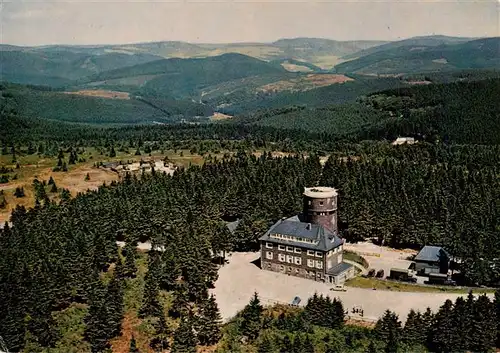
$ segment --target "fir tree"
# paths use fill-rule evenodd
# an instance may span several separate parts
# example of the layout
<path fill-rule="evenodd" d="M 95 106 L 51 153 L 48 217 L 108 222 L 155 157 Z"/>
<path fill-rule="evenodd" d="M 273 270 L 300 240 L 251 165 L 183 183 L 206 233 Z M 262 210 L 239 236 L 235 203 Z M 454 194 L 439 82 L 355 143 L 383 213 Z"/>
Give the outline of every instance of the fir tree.
<path fill-rule="evenodd" d="M 172 353 L 196 353 L 196 342 L 194 332 L 193 330 L 192 317 L 182 318 L 178 329 L 175 331 L 172 348 Z"/>
<path fill-rule="evenodd" d="M 139 317 L 143 318 L 148 316 L 159 317 L 163 316 L 163 308 L 158 298 L 159 294 L 159 290 L 157 280 L 154 276 L 149 270 L 145 277 L 145 286 L 143 298 L 143 303 L 139 311 Z"/>
<path fill-rule="evenodd" d="M 378 338 L 386 343 L 385 350 L 387 352 L 397 352 L 399 346 L 401 335 L 401 324 L 396 314 L 388 310 L 384 314 L 382 318 L 378 320 L 375 326 L 374 331 Z"/>
<path fill-rule="evenodd" d="M 281 343 L 280 353 L 288 353 L 292 352 L 293 348 L 292 342 L 287 334 L 285 334 L 282 344 Z"/>
<path fill-rule="evenodd" d="M 302 352 L 307 353 L 314 353 L 314 347 L 312 343 L 309 335 L 307 334 L 303 345 Z"/>
<path fill-rule="evenodd" d="M 261 316 L 263 308 L 258 297 L 257 293 L 255 292 L 252 298 L 243 310 L 241 314 L 242 319 L 240 328 L 243 335 L 248 337 L 250 341 L 253 340 L 258 336 L 261 325 Z"/>
<path fill-rule="evenodd" d="M 200 314 L 198 320 L 198 338 L 201 345 L 212 345 L 218 342 L 221 336 L 220 329 L 222 321 L 216 301 L 214 296 L 212 294 L 208 299 L 203 302 L 200 310 Z"/>
<path fill-rule="evenodd" d="M 24 189 L 23 187 L 16 187 L 14 194 L 15 197 L 20 198 L 24 197 L 25 196 Z"/>
<path fill-rule="evenodd" d="M 158 319 L 155 325 L 155 334 L 150 344 L 151 348 L 158 352 L 162 352 L 169 348 L 169 338 L 170 336 L 168 330 L 167 324 L 163 315 Z"/>
<path fill-rule="evenodd" d="M 449 299 L 444 304 L 435 315 L 435 321 L 432 329 L 431 350 L 439 352 L 453 352 L 456 348 L 458 341 L 457 331 L 455 331 L 453 313 L 453 304 Z"/>
<path fill-rule="evenodd" d="M 129 278 L 135 278 L 137 269 L 136 266 L 135 262 L 136 248 L 136 242 L 135 242 L 131 240 L 127 241 L 124 247 L 125 254 L 124 275 Z"/>
<path fill-rule="evenodd" d="M 139 351 L 136 346 L 136 341 L 133 335 L 130 342 L 129 351 L 129 353 L 139 353 Z"/>
<path fill-rule="evenodd" d="M 410 346 L 418 344 L 425 344 L 426 339 L 424 323 L 422 317 L 420 313 L 416 313 L 412 308 L 407 317 L 402 333 L 402 341 L 406 344 Z"/>

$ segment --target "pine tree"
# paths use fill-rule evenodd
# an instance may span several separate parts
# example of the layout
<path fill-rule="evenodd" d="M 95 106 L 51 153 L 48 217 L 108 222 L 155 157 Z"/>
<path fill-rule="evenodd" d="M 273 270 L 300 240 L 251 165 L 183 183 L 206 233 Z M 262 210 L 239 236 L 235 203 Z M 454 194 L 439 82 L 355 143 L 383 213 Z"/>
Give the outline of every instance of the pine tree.
<path fill-rule="evenodd" d="M 60 195 L 61 201 L 66 202 L 70 200 L 71 199 L 71 195 L 69 190 L 67 189 L 63 189 Z"/>
<path fill-rule="evenodd" d="M 51 193 L 55 193 L 58 192 L 58 189 L 55 183 L 55 181 L 52 185 L 51 189 L 50 190 Z"/>
<path fill-rule="evenodd" d="M 373 340 L 371 340 L 367 348 L 366 353 L 378 353 L 379 351 L 376 346 Z"/>
<path fill-rule="evenodd" d="M 24 197 L 25 196 L 24 189 L 23 187 L 16 187 L 14 194 L 15 197 L 20 198 Z"/>
<path fill-rule="evenodd" d="M 432 330 L 431 350 L 439 352 L 451 352 L 455 351 L 458 340 L 457 332 L 454 327 L 453 308 L 453 304 L 449 299 L 444 304 L 436 314 L 435 317 L 435 321 Z"/>
<path fill-rule="evenodd" d="M 410 346 L 418 344 L 424 344 L 425 346 L 426 338 L 425 333 L 425 329 L 422 317 L 420 313 L 416 313 L 412 308 L 407 317 L 407 319 L 402 332 L 402 341 L 406 344 Z"/>
<path fill-rule="evenodd" d="M 473 308 L 473 312 L 472 327 L 469 340 L 469 349 L 475 352 L 483 352 L 490 351 L 495 345 L 498 321 L 497 321 L 495 309 L 489 298 L 485 295 L 480 295 L 474 303 Z"/>
<path fill-rule="evenodd" d="M 386 343 L 385 350 L 387 352 L 397 352 L 399 345 L 401 337 L 401 324 L 396 314 L 388 310 L 384 314 L 382 318 L 378 320 L 374 328 L 374 332 L 378 338 Z"/>
<path fill-rule="evenodd" d="M 129 353 L 139 353 L 139 351 L 136 346 L 136 341 L 133 335 L 130 342 L 129 351 Z"/>
<path fill-rule="evenodd" d="M 287 334 L 285 334 L 282 344 L 281 343 L 280 353 L 288 353 L 292 352 L 293 348 L 292 342 Z"/>
<path fill-rule="evenodd" d="M 303 345 L 302 352 L 305 353 L 314 353 L 314 347 L 310 339 L 310 336 L 308 335 L 306 335 L 306 338 Z"/>
<path fill-rule="evenodd" d="M 271 341 L 267 335 L 264 335 L 259 344 L 258 345 L 257 353 L 273 353 L 273 345 Z"/>
<path fill-rule="evenodd" d="M 145 277 L 145 286 L 142 305 L 139 311 L 139 317 L 143 318 L 148 316 L 159 317 L 163 316 L 163 308 L 158 298 L 159 294 L 159 290 L 157 280 L 149 270 Z"/>
<path fill-rule="evenodd" d="M 263 309 L 257 294 L 256 291 L 249 303 L 243 310 L 241 314 L 242 320 L 240 329 L 243 335 L 248 337 L 249 340 L 254 340 L 258 335 L 261 328 L 261 317 Z"/>
<path fill-rule="evenodd" d="M 181 319 L 180 325 L 174 334 L 172 349 L 172 353 L 196 353 L 196 343 L 195 336 L 193 330 L 192 318 L 190 317 Z"/>
<path fill-rule="evenodd" d="M 107 321 L 108 315 L 106 305 L 105 294 L 106 294 L 101 284 L 98 287 L 94 289 L 90 299 L 90 306 L 87 315 L 84 320 L 86 325 L 85 334 L 85 338 L 90 344 L 92 353 L 100 353 L 110 347 L 109 340 L 110 336 L 109 331 L 114 329 L 109 326 Z"/>
<path fill-rule="evenodd" d="M 124 312 L 124 292 L 122 279 L 118 277 L 116 271 L 108 286 L 107 299 L 108 304 L 107 306 L 109 318 L 108 318 L 110 333 L 110 337 L 115 337 L 120 335 L 121 331 L 122 323 Z"/>
<path fill-rule="evenodd" d="M 137 269 L 136 266 L 135 262 L 136 248 L 136 244 L 135 242 L 131 240 L 127 240 L 127 241 L 124 247 L 125 252 L 125 256 L 124 273 L 126 277 L 131 278 L 135 278 Z"/>
<path fill-rule="evenodd" d="M 112 157 L 116 157 L 116 153 L 113 146 L 112 145 L 110 151 L 109 156 Z"/>
<path fill-rule="evenodd" d="M 291 353 L 302 353 L 303 351 L 303 343 L 300 334 L 296 334 L 293 340 Z"/>
<path fill-rule="evenodd" d="M 495 291 L 494 298 L 494 302 L 493 302 L 495 309 L 496 314 L 497 334 L 496 343 L 496 347 L 500 347 L 500 325 L 499 320 L 500 322 L 500 289 L 498 289 Z"/>
<path fill-rule="evenodd" d="M 198 338 L 201 345 L 212 345 L 218 342 L 221 336 L 220 329 L 222 321 L 215 298 L 212 294 L 208 299 L 204 301 L 201 307 L 200 314 L 198 321 Z"/>
<path fill-rule="evenodd" d="M 167 324 L 164 316 L 162 315 L 158 320 L 155 325 L 155 334 L 150 344 L 151 348 L 152 348 L 157 352 L 162 352 L 169 348 L 169 340 L 170 336 L 168 330 Z"/>

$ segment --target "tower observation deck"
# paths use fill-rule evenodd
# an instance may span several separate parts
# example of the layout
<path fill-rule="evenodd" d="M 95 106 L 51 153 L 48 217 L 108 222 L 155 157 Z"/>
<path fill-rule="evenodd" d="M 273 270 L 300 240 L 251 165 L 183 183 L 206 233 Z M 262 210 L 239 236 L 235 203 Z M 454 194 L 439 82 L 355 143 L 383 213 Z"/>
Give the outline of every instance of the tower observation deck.
<path fill-rule="evenodd" d="M 335 233 L 338 233 L 337 220 L 337 200 L 338 194 L 335 188 L 328 187 L 305 187 L 303 195 L 303 214 L 307 223 L 318 224 L 322 225 Z"/>

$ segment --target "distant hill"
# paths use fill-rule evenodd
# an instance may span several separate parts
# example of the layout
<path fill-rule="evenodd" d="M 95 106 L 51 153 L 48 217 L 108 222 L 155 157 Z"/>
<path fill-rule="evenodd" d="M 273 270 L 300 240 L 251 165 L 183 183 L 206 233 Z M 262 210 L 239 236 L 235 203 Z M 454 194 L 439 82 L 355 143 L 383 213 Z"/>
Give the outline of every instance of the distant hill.
<path fill-rule="evenodd" d="M 267 126 L 284 129 L 299 129 L 316 133 L 321 132 L 334 134 L 339 140 L 376 140 L 385 139 L 392 140 L 399 136 L 411 136 L 421 140 L 435 141 L 437 139 L 446 142 L 480 144 L 500 144 L 500 106 L 497 101 L 500 94 L 500 78 L 477 81 L 467 81 L 444 84 L 434 84 L 415 86 L 401 86 L 393 89 L 376 92 L 360 97 L 355 101 L 346 101 L 346 103 L 327 106 L 301 106 L 274 108 L 241 115 L 225 123 Z"/>
<path fill-rule="evenodd" d="M 446 44 L 434 46 L 414 45 L 399 46 L 372 53 L 354 60 L 348 61 L 340 64 L 335 67 L 336 71 L 340 73 L 347 73 L 370 74 L 374 75 L 381 74 L 388 74 L 417 73 L 437 71 L 447 71 L 461 69 L 471 69 L 500 68 L 500 38 L 485 38 L 457 44 Z"/>
<path fill-rule="evenodd" d="M 58 47 L 42 50 L 44 49 L 17 49 L 10 46 L 2 46 L 0 58 L 0 75 L 4 81 L 27 84 L 44 85 L 52 86 L 56 87 L 61 86 L 71 85 L 74 81 L 83 77 L 91 76 L 101 72 L 152 61 L 160 58 L 150 54 L 134 54 L 110 53 L 92 54 L 75 51 L 67 50 Z"/>
<path fill-rule="evenodd" d="M 2 84 L 0 91 L 0 104 L 2 108 L 8 107 L 13 109 L 25 119 L 29 119 L 101 125 L 121 125 L 136 124 L 169 123 L 177 122 L 184 118 L 188 120 L 197 116 L 210 116 L 214 112 L 210 107 L 187 100 L 136 98 L 124 99 L 103 98 L 104 96 L 92 96 L 72 94 L 13 84 Z"/>
<path fill-rule="evenodd" d="M 350 60 L 365 56 L 379 52 L 393 49 L 402 47 L 413 46 L 422 46 L 429 47 L 464 43 L 468 41 L 475 39 L 473 38 L 458 37 L 454 37 L 439 35 L 434 35 L 432 36 L 419 36 L 401 40 L 397 41 L 387 42 L 380 45 L 374 46 L 369 47 L 353 53 L 349 53 L 343 56 L 343 60 Z"/>

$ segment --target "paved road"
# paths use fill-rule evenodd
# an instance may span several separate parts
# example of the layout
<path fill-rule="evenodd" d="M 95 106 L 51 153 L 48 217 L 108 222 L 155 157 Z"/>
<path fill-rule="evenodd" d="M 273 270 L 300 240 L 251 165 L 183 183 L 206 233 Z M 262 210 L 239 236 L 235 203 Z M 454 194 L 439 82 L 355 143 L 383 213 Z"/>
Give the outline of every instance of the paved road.
<path fill-rule="evenodd" d="M 232 317 L 248 303 L 255 290 L 265 303 L 281 302 L 289 303 L 296 295 L 303 299 L 301 305 L 305 305 L 308 298 L 316 292 L 342 299 L 345 308 L 350 310 L 356 306 L 361 306 L 364 311 L 364 316 L 374 320 L 381 316 L 387 308 L 399 314 L 401 320 L 405 320 L 407 314 L 411 308 L 422 311 L 429 307 L 433 310 L 438 309 L 447 298 L 453 300 L 465 294 L 395 292 L 348 287 L 347 292 L 331 292 L 327 284 L 262 270 L 251 262 L 259 258 L 259 253 L 233 253 L 228 259 L 230 263 L 219 269 L 219 277 L 212 291 L 215 295 L 223 318 L 227 319 Z"/>
<path fill-rule="evenodd" d="M 361 271 L 361 274 L 367 274 L 368 272 L 369 271 L 360 264 L 356 262 L 344 259 L 343 262 L 350 264 L 357 268 Z"/>

